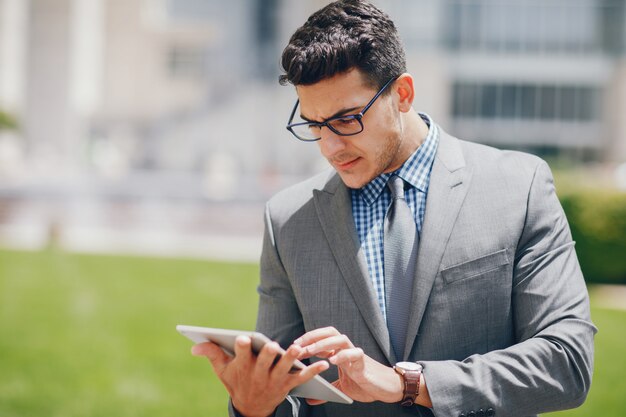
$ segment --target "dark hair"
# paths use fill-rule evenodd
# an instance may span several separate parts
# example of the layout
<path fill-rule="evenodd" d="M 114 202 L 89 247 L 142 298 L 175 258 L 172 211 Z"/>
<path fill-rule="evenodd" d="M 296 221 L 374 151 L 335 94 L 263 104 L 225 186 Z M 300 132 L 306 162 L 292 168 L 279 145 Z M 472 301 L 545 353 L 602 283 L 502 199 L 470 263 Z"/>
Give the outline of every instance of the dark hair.
<path fill-rule="evenodd" d="M 282 67 L 285 73 L 279 77 L 280 84 L 309 85 L 354 68 L 359 69 L 365 76 L 367 81 L 377 88 L 381 88 L 389 79 L 406 71 L 406 58 L 395 25 L 388 15 L 370 3 L 360 0 L 341 0 L 332 3 L 312 14 L 304 25 L 295 31 L 282 54 Z"/>

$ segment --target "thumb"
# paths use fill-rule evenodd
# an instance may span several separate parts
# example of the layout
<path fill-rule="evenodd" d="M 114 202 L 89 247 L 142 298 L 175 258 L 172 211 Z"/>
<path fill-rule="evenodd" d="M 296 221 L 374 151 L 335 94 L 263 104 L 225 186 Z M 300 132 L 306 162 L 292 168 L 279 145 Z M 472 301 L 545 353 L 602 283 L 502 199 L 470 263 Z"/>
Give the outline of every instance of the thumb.
<path fill-rule="evenodd" d="M 231 357 L 222 350 L 219 346 L 215 344 L 210 342 L 203 343 L 197 344 L 192 347 L 191 352 L 195 356 L 205 356 L 210 361 L 216 372 L 216 373 L 220 374 L 226 366 L 230 361 Z"/>

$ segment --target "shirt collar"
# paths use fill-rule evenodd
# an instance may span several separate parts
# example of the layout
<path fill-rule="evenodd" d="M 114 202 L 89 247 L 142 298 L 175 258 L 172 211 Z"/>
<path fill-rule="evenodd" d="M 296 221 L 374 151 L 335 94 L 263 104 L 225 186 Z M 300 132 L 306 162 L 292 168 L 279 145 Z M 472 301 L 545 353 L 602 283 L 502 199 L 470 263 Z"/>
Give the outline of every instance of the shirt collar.
<path fill-rule="evenodd" d="M 433 149 L 437 146 L 438 127 L 426 113 L 418 113 L 419 115 L 429 127 L 428 133 L 422 145 L 417 148 L 398 170 L 390 173 L 383 173 L 361 188 L 357 192 L 363 199 L 368 206 L 372 204 L 378 199 L 385 188 L 388 180 L 393 175 L 397 175 L 405 181 L 422 192 L 426 193 L 428 188 L 429 179 L 429 175 L 422 175 L 424 169 L 430 170 L 435 153 Z"/>

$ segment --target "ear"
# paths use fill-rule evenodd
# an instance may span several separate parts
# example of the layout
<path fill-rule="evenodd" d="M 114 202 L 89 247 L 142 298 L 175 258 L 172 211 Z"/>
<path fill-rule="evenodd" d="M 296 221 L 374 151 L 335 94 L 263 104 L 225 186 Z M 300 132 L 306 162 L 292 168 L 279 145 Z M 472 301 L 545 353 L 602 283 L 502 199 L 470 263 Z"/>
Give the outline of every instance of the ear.
<path fill-rule="evenodd" d="M 398 77 L 394 84 L 394 91 L 396 92 L 398 99 L 398 108 L 400 111 L 405 113 L 411 110 L 415 92 L 414 87 L 413 79 L 411 75 L 407 73 L 404 73 Z"/>

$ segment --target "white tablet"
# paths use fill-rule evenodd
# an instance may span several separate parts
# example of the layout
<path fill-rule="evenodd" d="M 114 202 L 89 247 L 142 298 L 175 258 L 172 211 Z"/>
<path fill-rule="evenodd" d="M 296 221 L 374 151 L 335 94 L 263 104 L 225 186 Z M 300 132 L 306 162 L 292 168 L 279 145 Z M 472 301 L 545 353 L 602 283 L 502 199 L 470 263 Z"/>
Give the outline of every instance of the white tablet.
<path fill-rule="evenodd" d="M 196 343 L 212 342 L 220 346 L 229 355 L 234 356 L 235 338 L 241 334 L 250 337 L 252 341 L 252 349 L 257 354 L 265 344 L 271 341 L 267 336 L 257 332 L 233 330 L 182 325 L 176 325 L 177 331 L 191 340 Z M 347 404 L 351 404 L 354 401 L 317 374 L 314 378 L 305 383 L 294 388 L 289 395 L 300 397 Z M 296 360 L 293 367 L 300 368 L 305 366 L 302 362 Z M 281 348 L 280 354 L 285 353 Z"/>

